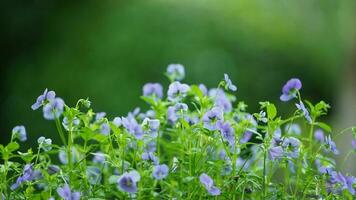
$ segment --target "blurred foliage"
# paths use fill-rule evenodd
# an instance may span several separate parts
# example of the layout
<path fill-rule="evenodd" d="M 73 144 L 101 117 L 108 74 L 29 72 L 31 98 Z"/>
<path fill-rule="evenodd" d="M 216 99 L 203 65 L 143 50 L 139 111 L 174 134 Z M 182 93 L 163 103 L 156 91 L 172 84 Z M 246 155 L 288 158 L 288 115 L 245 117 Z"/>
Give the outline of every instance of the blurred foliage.
<path fill-rule="evenodd" d="M 79 98 L 90 98 L 96 111 L 105 111 L 112 117 L 125 114 L 136 106 L 145 106 L 140 99 L 142 85 L 146 82 L 164 82 L 166 90 L 168 82 L 162 74 L 169 63 L 181 63 L 186 66 L 187 76 L 186 81 L 190 83 L 203 83 L 213 88 L 222 78 L 225 71 L 238 86 L 238 97 L 248 103 L 250 112 L 256 111 L 259 101 L 269 100 L 278 103 L 282 84 L 291 77 L 298 77 L 302 79 L 304 96 L 313 101 L 323 99 L 332 104 L 335 100 L 335 91 L 340 87 L 339 83 L 346 65 L 355 32 L 354 22 L 355 16 L 355 1 L 309 0 L 287 1 L 237 0 L 215 1 L 200 0 L 192 1 L 184 0 L 116 1 L 38 1 L 4 1 L 1 7 L 2 23 L 1 40 L 1 52 L 3 56 L 1 71 L 1 87 L 2 91 L 0 120 L 1 144 L 9 139 L 11 128 L 21 123 L 26 126 L 31 139 L 35 140 L 39 135 L 54 135 L 55 128 L 44 122 L 40 112 L 33 112 L 30 107 L 37 97 L 46 88 L 52 89 L 69 104 L 73 105 Z"/>

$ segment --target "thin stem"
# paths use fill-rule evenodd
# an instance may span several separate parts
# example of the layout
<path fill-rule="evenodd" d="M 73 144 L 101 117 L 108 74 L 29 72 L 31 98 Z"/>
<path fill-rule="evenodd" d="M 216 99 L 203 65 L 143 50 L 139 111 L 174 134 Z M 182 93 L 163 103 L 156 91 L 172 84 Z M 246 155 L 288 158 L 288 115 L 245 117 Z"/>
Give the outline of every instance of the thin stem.
<path fill-rule="evenodd" d="M 59 118 L 56 118 L 55 123 L 56 123 L 56 127 L 61 139 L 63 144 L 66 146 L 67 146 L 67 145 L 64 133 L 63 132 L 62 128 L 60 124 Z"/>

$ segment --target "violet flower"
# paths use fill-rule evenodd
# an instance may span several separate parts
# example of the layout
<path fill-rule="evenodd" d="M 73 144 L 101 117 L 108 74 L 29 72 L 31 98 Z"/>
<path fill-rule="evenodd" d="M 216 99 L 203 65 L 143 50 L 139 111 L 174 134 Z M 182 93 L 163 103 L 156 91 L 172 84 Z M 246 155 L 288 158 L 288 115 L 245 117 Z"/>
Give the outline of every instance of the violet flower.
<path fill-rule="evenodd" d="M 55 92 L 53 91 L 49 91 L 46 89 L 45 89 L 44 93 L 38 97 L 36 101 L 31 107 L 33 110 L 36 110 L 43 105 L 44 105 L 45 101 L 50 101 L 55 99 Z"/>
<path fill-rule="evenodd" d="M 204 173 L 200 175 L 199 179 L 201 184 L 203 185 L 210 195 L 215 196 L 220 195 L 221 193 L 220 189 L 215 186 L 214 187 L 214 183 L 210 176 L 208 176 L 208 175 Z"/>
<path fill-rule="evenodd" d="M 167 177 L 168 175 L 169 169 L 167 165 L 165 164 L 161 164 L 163 165 L 158 165 L 154 166 L 153 172 L 152 175 L 156 180 L 161 180 Z"/>
<path fill-rule="evenodd" d="M 154 95 L 156 97 L 160 99 L 163 98 L 163 88 L 161 84 L 157 83 L 146 83 L 143 87 L 143 96 L 150 96 Z"/>
<path fill-rule="evenodd" d="M 202 119 L 203 123 L 204 123 L 204 127 L 210 130 L 211 131 L 217 130 L 217 124 L 216 126 L 217 121 L 223 120 L 223 112 L 220 107 L 215 107 L 205 113 Z"/>
<path fill-rule="evenodd" d="M 185 75 L 185 70 L 183 65 L 179 64 L 169 64 L 167 68 L 167 76 L 172 80 L 176 80 L 180 81 L 180 80 L 184 79 Z"/>
<path fill-rule="evenodd" d="M 68 184 L 65 184 L 64 186 L 57 189 L 57 192 L 59 196 L 65 200 L 79 200 L 80 198 L 80 192 L 72 192 Z"/>
<path fill-rule="evenodd" d="M 136 193 L 138 189 L 137 188 L 137 183 L 140 179 L 141 178 L 139 174 L 136 170 L 133 170 L 129 172 L 125 172 L 118 180 L 118 185 L 119 189 L 125 192 L 132 193 Z"/>
<path fill-rule="evenodd" d="M 224 80 L 226 84 L 226 88 L 232 91 L 236 91 L 237 89 L 237 88 L 232 82 L 228 75 L 225 73 L 224 76 Z"/>
<path fill-rule="evenodd" d="M 14 138 L 18 138 L 21 142 L 23 142 L 27 140 L 27 136 L 25 127 L 23 126 L 15 126 L 12 130 L 12 135 Z"/>
<path fill-rule="evenodd" d="M 282 91 L 282 95 L 280 96 L 280 100 L 283 101 L 288 101 L 292 99 L 297 97 L 297 92 L 302 88 L 302 84 L 300 80 L 296 78 L 292 78 L 283 86 Z"/>

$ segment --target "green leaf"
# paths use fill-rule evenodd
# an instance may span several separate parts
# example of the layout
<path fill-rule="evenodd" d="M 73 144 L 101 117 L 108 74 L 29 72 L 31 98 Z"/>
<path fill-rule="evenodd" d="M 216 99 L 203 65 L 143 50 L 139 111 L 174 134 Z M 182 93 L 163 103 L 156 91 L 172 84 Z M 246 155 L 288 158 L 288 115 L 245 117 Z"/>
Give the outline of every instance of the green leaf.
<path fill-rule="evenodd" d="M 267 107 L 267 114 L 269 119 L 273 119 L 275 118 L 277 114 L 277 110 L 274 104 L 268 104 Z"/>
<path fill-rule="evenodd" d="M 19 145 L 17 142 L 13 142 L 9 143 L 6 147 L 6 148 L 8 151 L 10 153 L 17 150 L 17 148 L 18 150 L 20 146 Z"/>
<path fill-rule="evenodd" d="M 324 123 L 320 122 L 317 122 L 316 125 L 328 132 L 332 132 L 332 128 L 328 125 Z"/>

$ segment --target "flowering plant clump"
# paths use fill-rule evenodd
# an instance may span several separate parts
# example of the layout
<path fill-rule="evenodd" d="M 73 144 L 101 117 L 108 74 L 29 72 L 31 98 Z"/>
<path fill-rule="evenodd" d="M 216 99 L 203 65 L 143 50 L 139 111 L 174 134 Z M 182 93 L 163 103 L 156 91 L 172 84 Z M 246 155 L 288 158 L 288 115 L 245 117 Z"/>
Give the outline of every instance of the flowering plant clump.
<path fill-rule="evenodd" d="M 107 118 L 105 112 L 94 112 L 91 108 L 91 101 L 81 98 L 74 107 L 68 105 L 52 91 L 45 90 L 31 107 L 34 110 L 42 109 L 44 119 L 55 122 L 61 143 L 55 145 L 48 134 L 37 139 L 38 145 L 26 151 L 19 151 L 20 144 L 28 139 L 25 127 L 20 125 L 13 128 L 10 144 L 0 146 L 1 159 L 0 172 L 0 194 L 2 199 L 63 199 L 67 200 L 90 199 L 254 199 L 354 199 L 356 179 L 351 175 L 340 172 L 333 157 L 339 153 L 331 133 L 330 126 L 320 121 L 320 117 L 326 114 L 330 106 L 323 101 L 314 104 L 301 98 L 302 82 L 294 77 L 284 85 L 280 97 L 281 101 L 291 104 L 295 110 L 292 116 L 286 117 L 279 116 L 276 106 L 268 101 L 260 102 L 260 110 L 255 113 L 248 113 L 246 104 L 235 96 L 237 88 L 226 73 L 217 88 L 208 89 L 204 84 L 192 85 L 181 82 L 185 75 L 185 68 L 179 64 L 168 65 L 166 74 L 171 82 L 166 95 L 160 83 L 148 83 L 143 86 L 143 99 L 151 108 L 143 113 L 137 108 L 126 116 Z M 350 127 L 337 134 L 352 133 L 356 137 L 356 127 Z M 356 139 L 350 142 L 351 154 L 356 152 Z"/>

